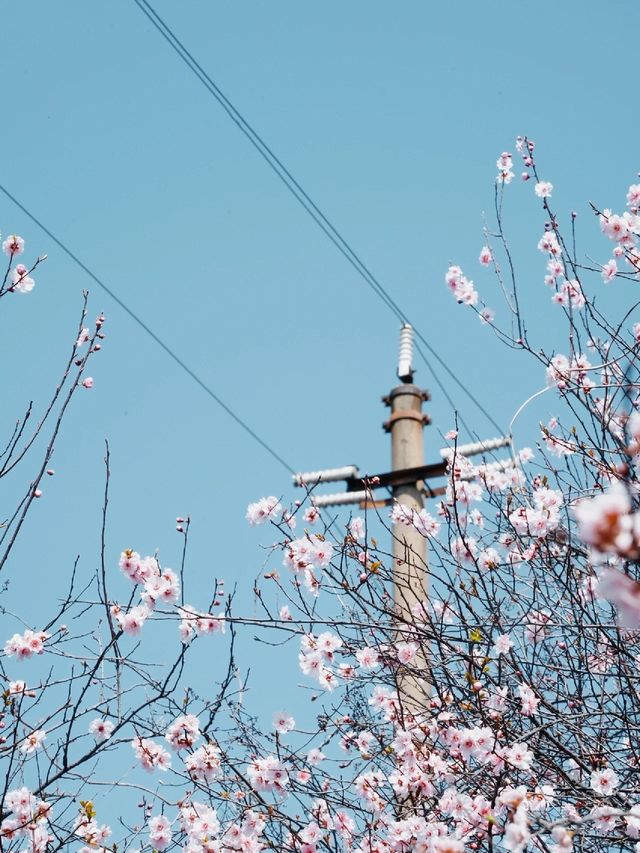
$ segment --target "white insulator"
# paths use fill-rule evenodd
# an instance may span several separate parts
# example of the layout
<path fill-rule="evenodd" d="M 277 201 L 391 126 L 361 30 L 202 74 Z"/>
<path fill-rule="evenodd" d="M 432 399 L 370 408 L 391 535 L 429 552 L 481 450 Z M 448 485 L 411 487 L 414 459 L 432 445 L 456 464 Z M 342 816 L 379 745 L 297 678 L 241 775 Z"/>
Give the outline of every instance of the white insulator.
<path fill-rule="evenodd" d="M 342 505 L 355 503 L 359 503 L 366 500 L 371 494 L 365 490 L 360 491 L 346 492 L 341 493 L 322 495 L 312 495 L 311 500 L 314 505 L 318 508 L 336 505 Z"/>
<path fill-rule="evenodd" d="M 413 330 L 411 324 L 404 324 L 400 332 L 400 340 L 398 370 L 398 377 L 403 381 L 412 381 L 413 375 L 413 369 L 412 365 L 413 359 Z"/>
<path fill-rule="evenodd" d="M 298 486 L 311 486 L 316 485 L 321 482 L 329 482 L 354 478 L 358 476 L 358 468 L 353 465 L 336 468 L 295 474 L 292 477 L 294 484 Z"/>
<path fill-rule="evenodd" d="M 465 456 L 470 456 L 491 451 L 507 446 L 511 445 L 511 439 L 506 436 L 490 439 L 464 445 L 460 445 L 456 448 L 444 448 L 440 450 L 440 454 L 443 459 L 447 459 L 455 455 Z"/>
<path fill-rule="evenodd" d="M 513 459 L 509 458 L 509 459 L 500 460 L 493 462 L 480 465 L 474 471 L 467 475 L 463 474 L 461 479 L 466 480 L 474 479 L 478 474 L 478 469 L 479 469 L 486 473 L 493 472 L 502 472 L 515 467 Z"/>

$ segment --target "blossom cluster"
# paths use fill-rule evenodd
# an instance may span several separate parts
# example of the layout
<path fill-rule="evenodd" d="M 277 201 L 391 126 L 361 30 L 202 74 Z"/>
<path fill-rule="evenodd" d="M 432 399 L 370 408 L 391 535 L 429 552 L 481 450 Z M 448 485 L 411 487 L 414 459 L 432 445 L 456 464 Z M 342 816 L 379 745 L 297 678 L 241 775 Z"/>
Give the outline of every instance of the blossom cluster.
<path fill-rule="evenodd" d="M 121 553 L 119 564 L 124 575 L 136 585 L 142 585 L 141 602 L 125 611 L 117 604 L 112 605 L 111 612 L 112 616 L 124 632 L 133 635 L 139 635 L 146 621 L 158 606 L 166 606 L 173 607 L 179 619 L 179 630 L 181 641 L 186 644 L 194 637 L 224 631 L 225 617 L 223 612 L 216 616 L 209 613 L 201 612 L 190 606 L 177 604 L 180 594 L 180 581 L 175 572 L 167 568 L 161 568 L 156 557 L 149 556 L 141 557 L 139 553 L 130 548 Z M 223 582 L 219 581 L 216 593 L 223 594 Z"/>
<path fill-rule="evenodd" d="M 279 759 L 271 755 L 264 758 L 258 758 L 251 762 L 247 768 L 247 775 L 254 789 L 259 792 L 265 792 L 274 791 L 278 793 L 284 793 L 289 785 L 289 775 L 284 765 Z"/>
<path fill-rule="evenodd" d="M 478 303 L 478 293 L 474 287 L 474 283 L 463 274 L 462 270 L 459 266 L 453 265 L 449 267 L 444 280 L 458 303 L 474 306 Z"/>
<path fill-rule="evenodd" d="M 139 761 L 142 768 L 149 772 L 158 769 L 162 771 L 167 771 L 171 765 L 171 758 L 169 752 L 162 746 L 147 738 L 135 737 L 131 744 L 135 755 Z"/>
<path fill-rule="evenodd" d="M 92 853 L 92 851 L 107 849 L 107 843 L 112 833 L 111 828 L 106 824 L 98 824 L 94 815 L 93 805 L 87 801 L 81 808 L 80 812 L 76 819 L 74 830 L 75 834 L 85 842 L 84 846 L 80 848 L 79 853 Z"/>
<path fill-rule="evenodd" d="M 186 769 L 192 779 L 199 782 L 208 783 L 218 778 L 221 774 L 221 767 L 222 765 L 220 751 L 215 745 L 208 743 L 203 745 L 186 757 L 185 762 Z"/>
<path fill-rule="evenodd" d="M 35 631 L 27 629 L 23 634 L 16 633 L 5 643 L 4 650 L 5 655 L 9 657 L 14 657 L 18 660 L 28 659 L 34 655 L 40 655 L 44 652 L 45 642 L 50 636 L 43 631 Z"/>
<path fill-rule="evenodd" d="M 640 184 L 633 184 L 628 187 L 627 198 L 627 205 L 629 209 L 621 214 L 615 214 L 609 209 L 604 209 L 599 218 L 602 231 L 606 236 L 616 244 L 613 250 L 613 257 L 602 266 L 602 277 L 605 282 L 611 281 L 618 273 L 617 261 L 623 257 L 633 275 L 640 276 L 640 250 L 638 243 L 640 236 L 640 218 L 639 214 L 640 194 Z"/>
<path fill-rule="evenodd" d="M 9 270 L 9 279 L 8 286 L 5 278 L 5 282 L 0 289 L 0 293 L 8 291 L 9 292 L 27 293 L 34 289 L 35 283 L 28 267 L 21 263 L 19 263 Z M 2 249 L 5 254 L 9 256 L 11 262 L 18 256 L 24 252 L 25 241 L 21 236 L 13 234 L 7 237 L 2 243 Z M 6 284 L 6 291 L 4 289 Z"/>
<path fill-rule="evenodd" d="M 121 553 L 119 564 L 124 574 L 135 584 L 143 584 L 144 588 L 141 594 L 142 601 L 151 611 L 159 604 L 171 605 L 177 601 L 180 593 L 180 583 L 178 577 L 172 570 L 167 568 L 161 569 L 156 558 L 149 556 L 143 558 L 135 551 L 128 549 Z"/>
<path fill-rule="evenodd" d="M 50 804 L 37 797 L 26 787 L 22 787 L 7 792 L 3 800 L 3 813 L 9 815 L 2 820 L 0 827 L 0 837 L 6 844 L 10 844 L 14 839 L 25 839 L 30 853 L 45 853 L 48 846 L 53 840 L 49 825 L 52 815 L 52 808 Z"/>
<path fill-rule="evenodd" d="M 189 714 L 181 716 L 174 721 L 168 728 L 165 735 L 165 739 L 175 751 L 192 747 L 199 738 L 200 734 L 199 720 L 195 715 Z"/>
<path fill-rule="evenodd" d="M 194 636 L 201 636 L 216 633 L 224 633 L 225 629 L 225 614 L 220 612 L 217 616 L 209 613 L 200 613 L 192 607 L 186 605 L 177 608 L 178 615 L 182 618 L 179 624 L 179 630 L 181 641 L 185 644 L 189 643 Z"/>
<path fill-rule="evenodd" d="M 301 640 L 301 650 L 299 656 L 299 663 L 301 671 L 306 675 L 315 679 L 323 689 L 332 690 L 337 686 L 336 671 L 333 666 L 336 654 L 343 646 L 343 642 L 339 636 L 332 632 L 323 632 L 316 637 L 312 634 L 304 635 Z M 338 667 L 338 672 L 343 678 L 352 676 L 353 668 L 347 664 L 343 664 Z"/>

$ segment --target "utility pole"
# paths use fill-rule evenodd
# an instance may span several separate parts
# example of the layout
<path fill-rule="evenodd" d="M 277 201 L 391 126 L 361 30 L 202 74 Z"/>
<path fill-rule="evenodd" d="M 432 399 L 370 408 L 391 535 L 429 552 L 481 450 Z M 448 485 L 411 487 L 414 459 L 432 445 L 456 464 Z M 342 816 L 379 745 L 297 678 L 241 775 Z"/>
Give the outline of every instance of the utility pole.
<path fill-rule="evenodd" d="M 390 419 L 382 426 L 391 436 L 391 473 L 421 468 L 425 465 L 423 429 L 431 420 L 422 410 L 422 404 L 429 399 L 429 394 L 413 383 L 413 331 L 410 325 L 404 324 L 400 333 L 400 348 L 397 374 L 400 382 L 383 401 L 391 410 Z M 392 533 L 394 621 L 397 629 L 397 640 L 401 642 L 416 639 L 412 627 L 416 623 L 415 607 L 425 607 L 428 594 L 428 564 L 426 539 L 413 524 L 399 522 L 394 523 Z M 397 484 L 392 487 L 392 499 L 411 519 L 424 508 L 424 484 L 421 479 Z M 412 675 L 399 673 L 398 691 L 401 699 L 411 713 L 422 711 L 428 694 L 428 683 L 423 679 Z M 427 658 L 423 643 L 410 669 L 426 674 Z"/>
<path fill-rule="evenodd" d="M 391 415 L 382 427 L 391 434 L 391 470 L 377 475 L 361 476 L 357 467 L 353 465 L 293 475 L 295 485 L 316 488 L 319 484 L 343 480 L 346 484 L 346 492 L 330 494 L 312 494 L 311 500 L 317 508 L 351 504 L 357 504 L 363 509 L 373 506 L 397 505 L 406 512 L 409 524 L 394 523 L 392 533 L 394 625 L 398 642 L 410 639 L 415 621 L 414 606 L 427 604 L 428 595 L 428 563 L 426 539 L 411 522 L 424 506 L 425 498 L 445 494 L 446 487 L 431 488 L 426 481 L 445 476 L 454 453 L 459 457 L 488 453 L 511 443 L 507 436 L 440 450 L 441 461 L 425 465 L 423 427 L 431 421 L 422 410 L 422 403 L 430 399 L 429 394 L 413 383 L 413 329 L 405 323 L 400 331 L 400 351 L 397 374 L 400 381 L 382 401 L 391 408 Z M 407 674 L 399 677 L 398 692 L 409 712 L 415 713 L 424 708 L 429 689 L 424 680 Z M 424 646 L 411 664 L 413 671 L 427 671 L 428 658 Z M 373 489 L 387 488 L 391 495 L 381 501 L 372 499 Z M 509 459 L 487 464 L 501 470 L 514 463 Z"/>
<path fill-rule="evenodd" d="M 412 328 L 405 324 L 400 332 L 400 353 L 398 371 L 400 382 L 382 401 L 391 408 L 390 418 L 383 426 L 391 435 L 391 473 L 422 468 L 425 463 L 423 428 L 430 420 L 422 411 L 422 403 L 429 399 L 429 394 L 413 384 L 412 345 Z M 394 605 L 399 628 L 410 626 L 414 622 L 413 607 L 425 601 L 428 592 L 427 575 L 427 546 L 425 537 L 414 526 L 396 522 L 393 527 L 393 559 Z M 420 479 L 392 485 L 392 501 L 405 509 L 409 519 L 424 508 L 424 484 Z"/>

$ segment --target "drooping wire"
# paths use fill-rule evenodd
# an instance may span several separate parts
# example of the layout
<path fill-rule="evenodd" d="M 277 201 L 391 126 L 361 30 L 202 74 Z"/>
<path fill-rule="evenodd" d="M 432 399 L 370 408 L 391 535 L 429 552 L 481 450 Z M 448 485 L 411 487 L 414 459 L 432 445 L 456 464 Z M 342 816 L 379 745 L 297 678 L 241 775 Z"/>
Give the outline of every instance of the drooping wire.
<path fill-rule="evenodd" d="M 360 274 L 371 279 L 367 281 L 387 306 L 402 320 L 402 315 L 398 307 L 370 273 L 364 264 L 278 157 L 229 100 L 165 22 L 145 0 L 133 0 L 143 13 L 215 99 L 256 149 L 270 167 L 338 249 Z"/>
<path fill-rule="evenodd" d="M 372 290 L 401 323 L 411 322 L 406 314 L 343 236 L 313 200 L 265 141 L 234 105 L 147 0 L 133 0 L 153 26 L 201 83 L 220 105 L 289 191 Z M 416 326 L 412 323 L 416 336 L 447 374 L 495 428 L 500 432 L 505 432 L 487 410 L 446 363 Z M 417 348 L 426 365 L 452 408 L 456 407 L 422 350 Z M 474 434 L 465 423 L 459 413 L 460 421 L 470 434 Z"/>
<path fill-rule="evenodd" d="M 0 190 L 9 199 L 38 227 L 90 278 L 119 305 L 122 310 L 155 341 L 176 364 L 194 380 L 207 395 L 221 408 L 252 438 L 273 458 L 291 474 L 295 474 L 295 469 L 263 439 L 202 379 L 183 360 L 162 338 L 109 287 L 60 239 L 40 220 L 23 205 L 7 188 L 0 184 Z"/>

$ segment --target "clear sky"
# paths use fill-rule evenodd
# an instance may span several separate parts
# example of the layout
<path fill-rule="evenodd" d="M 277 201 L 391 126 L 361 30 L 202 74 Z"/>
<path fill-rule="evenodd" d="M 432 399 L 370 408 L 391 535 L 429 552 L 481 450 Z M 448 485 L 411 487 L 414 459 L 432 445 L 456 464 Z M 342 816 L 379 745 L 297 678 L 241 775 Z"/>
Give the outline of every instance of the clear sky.
<path fill-rule="evenodd" d="M 297 470 L 355 463 L 370 473 L 388 467 L 389 450 L 380 397 L 393 386 L 399 325 L 286 191 L 215 102 L 153 29 L 133 1 L 31 0 L 4 9 L 2 182 L 84 261 Z M 501 423 L 506 425 L 519 403 L 545 383 L 540 367 L 502 348 L 469 310 L 455 305 L 442 280 L 449 262 L 460 263 L 501 315 L 494 282 L 477 264 L 484 212 L 492 209 L 496 157 L 522 132 L 535 139 L 542 176 L 555 184 L 554 202 L 562 218 L 575 208 L 584 239 L 601 263 L 608 258 L 587 201 L 619 207 L 638 170 L 635 94 L 639 5 L 631 0 L 566 0 L 551 7 L 522 2 L 392 3 L 378 0 L 233 2 L 155 0 L 154 6 L 357 250 L 431 344 Z M 111 443 L 113 476 L 108 552 L 114 571 L 122 548 L 159 553 L 167 566 L 177 565 L 181 541 L 173 529 L 176 514 L 192 514 L 191 601 L 205 601 L 214 574 L 245 589 L 240 606 L 251 612 L 250 584 L 265 559 L 257 544 L 266 538 L 245 526 L 246 504 L 266 493 L 292 497 L 289 474 L 257 445 L 35 226 L 6 199 L 0 199 L 0 229 L 22 234 L 32 255 L 49 252 L 32 295 L 4 300 L 0 317 L 4 364 L 3 427 L 7 431 L 29 398 L 42 401 L 55 383 L 74 333 L 83 287 L 90 290 L 90 317 L 105 310 L 107 340 L 92 370 L 96 386 L 76 399 L 54 460 L 57 475 L 48 482 L 10 566 L 15 594 L 29 594 L 43 613 L 78 552 L 88 572 L 97 558 L 105 436 Z M 555 316 L 542 282 L 545 260 L 534 250 L 544 222 L 531 185 L 513 182 L 505 213 L 530 325 L 546 344 Z M 415 380 L 431 389 L 433 426 L 426 432 L 427 458 L 433 461 L 454 416 L 422 364 Z M 496 432 L 458 389 L 447 384 L 451 395 L 478 434 L 491 437 Z M 521 425 L 520 442 L 536 442 L 536 417 Z M 539 418 L 555 413 L 542 404 Z"/>

